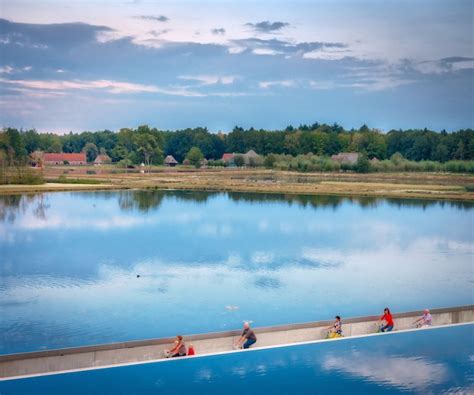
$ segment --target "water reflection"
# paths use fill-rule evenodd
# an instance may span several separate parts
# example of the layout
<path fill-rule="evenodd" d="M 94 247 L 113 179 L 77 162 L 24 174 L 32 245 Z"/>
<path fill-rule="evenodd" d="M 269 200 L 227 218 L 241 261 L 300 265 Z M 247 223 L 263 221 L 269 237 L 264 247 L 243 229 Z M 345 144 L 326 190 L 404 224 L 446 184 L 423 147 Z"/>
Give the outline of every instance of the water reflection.
<path fill-rule="evenodd" d="M 261 193 L 174 191 L 148 190 L 133 190 L 125 191 L 72 192 L 77 198 L 95 200 L 108 200 L 117 201 L 120 211 L 135 211 L 144 213 L 159 209 L 165 199 L 178 201 L 198 203 L 205 203 L 218 196 L 225 196 L 232 202 L 259 203 L 265 204 L 272 203 L 286 203 L 290 206 L 295 204 L 304 208 L 309 207 L 316 208 L 331 208 L 336 209 L 345 204 L 355 205 L 362 208 L 374 209 L 384 204 L 399 208 L 416 207 L 424 209 L 435 206 L 455 208 L 461 210 L 468 210 L 474 208 L 474 203 L 466 201 L 441 201 L 418 199 L 403 199 L 368 197 L 348 197 L 342 196 L 308 195 L 278 194 Z M 47 202 L 49 194 L 10 195 L 0 195 L 0 221 L 13 223 L 18 215 L 30 209 L 40 218 L 46 220 L 49 206 Z"/>
<path fill-rule="evenodd" d="M 242 320 L 253 320 L 257 326 L 326 319 L 337 313 L 343 316 L 372 314 L 389 304 L 395 311 L 466 304 L 472 301 L 472 258 L 474 251 L 472 236 L 472 209 L 434 202 L 399 207 L 383 199 L 354 199 L 331 197 L 144 191 L 64 193 L 0 197 L 3 215 L 0 224 L 0 310 L 0 354 L 46 348 L 203 332 L 240 327 Z"/>
<path fill-rule="evenodd" d="M 42 219 L 46 219 L 46 212 L 49 207 L 47 203 L 47 198 L 45 194 L 34 194 L 30 195 L 0 195 L 0 221 L 9 223 L 13 223 L 16 219 L 18 214 L 24 213 L 29 209 L 31 209 L 35 216 Z"/>
<path fill-rule="evenodd" d="M 383 356 L 379 353 L 363 352 L 352 352 L 343 356 L 327 355 L 322 364 L 322 369 L 329 371 L 336 371 L 348 375 L 373 382 L 396 387 L 402 389 L 424 391 L 431 386 L 445 382 L 449 378 L 448 367 L 443 363 L 436 363 L 429 359 L 417 357 Z"/>

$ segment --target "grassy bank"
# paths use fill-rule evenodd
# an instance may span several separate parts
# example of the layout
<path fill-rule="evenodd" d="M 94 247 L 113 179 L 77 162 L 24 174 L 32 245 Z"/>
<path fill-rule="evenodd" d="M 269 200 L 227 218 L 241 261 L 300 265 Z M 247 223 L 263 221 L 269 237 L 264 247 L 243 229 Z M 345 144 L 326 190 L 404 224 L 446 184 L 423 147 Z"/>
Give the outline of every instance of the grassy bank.
<path fill-rule="evenodd" d="M 74 169 L 73 175 L 64 177 L 64 168 L 46 168 L 45 177 L 49 182 L 42 185 L 10 185 L 0 186 L 0 194 L 58 191 L 117 189 L 144 188 L 218 191 L 230 191 L 272 193 L 325 195 L 366 196 L 405 198 L 444 199 L 474 201 L 474 175 L 431 173 L 384 173 L 366 174 L 344 173 L 308 173 L 300 174 L 292 172 L 257 169 L 202 169 L 198 170 L 182 168 L 174 169 L 156 167 L 148 174 L 132 173 L 115 173 L 112 168 L 103 168 L 92 174 L 85 169 Z"/>

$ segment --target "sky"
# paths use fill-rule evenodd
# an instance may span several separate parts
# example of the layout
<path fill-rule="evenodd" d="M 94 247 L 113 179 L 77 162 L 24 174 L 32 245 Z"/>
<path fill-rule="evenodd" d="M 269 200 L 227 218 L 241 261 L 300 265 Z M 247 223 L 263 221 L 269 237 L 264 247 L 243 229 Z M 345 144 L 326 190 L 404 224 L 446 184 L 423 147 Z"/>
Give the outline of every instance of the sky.
<path fill-rule="evenodd" d="M 306 123 L 337 123 L 347 128 L 357 128 L 364 124 L 386 131 L 401 128 L 422 128 L 454 130 L 474 127 L 474 1 L 403 0 L 247 1 L 215 0 L 209 1 L 81 0 L 0 0 L 0 127 L 35 128 L 39 131 L 60 133 L 133 127 L 144 124 L 170 130 L 201 126 L 213 131 L 230 131 L 235 126 L 275 129 Z"/>

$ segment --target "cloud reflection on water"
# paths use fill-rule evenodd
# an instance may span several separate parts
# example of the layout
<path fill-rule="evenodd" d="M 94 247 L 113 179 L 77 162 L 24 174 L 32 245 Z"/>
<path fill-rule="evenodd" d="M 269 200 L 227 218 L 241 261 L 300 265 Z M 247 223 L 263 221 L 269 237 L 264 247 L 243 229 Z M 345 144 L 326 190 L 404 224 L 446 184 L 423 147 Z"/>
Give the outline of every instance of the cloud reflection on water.
<path fill-rule="evenodd" d="M 366 352 L 352 352 L 351 354 L 342 356 L 337 356 L 329 354 L 322 363 L 323 370 L 342 372 L 349 375 L 368 380 L 377 384 L 393 386 L 400 389 L 423 391 L 432 386 L 438 384 L 445 382 L 449 377 L 449 372 L 448 368 L 445 364 L 431 361 L 427 359 L 418 357 L 406 357 L 390 356 Z"/>
<path fill-rule="evenodd" d="M 432 203 L 409 202 L 406 206 L 384 200 L 372 199 L 368 201 L 334 197 L 298 197 L 234 194 L 139 191 L 47 194 L 32 198 L 0 199 L 4 212 L 0 225 L 0 249 L 5 258 L 0 263 L 0 298 L 3 302 L 0 329 L 13 336 L 16 328 L 25 328 L 25 316 L 38 330 L 28 329 L 40 337 L 30 343 L 3 338 L 3 346 L 17 349 L 55 341 L 44 334 L 53 333 L 65 342 L 55 346 L 67 346 L 87 320 L 89 326 L 83 341 L 96 341 L 99 335 L 105 340 L 125 340 L 138 336 L 145 337 L 225 329 L 241 325 L 243 319 L 255 320 L 256 326 L 331 318 L 336 312 L 344 316 L 370 314 L 386 303 L 398 309 L 419 308 L 425 304 L 433 307 L 468 303 L 472 295 L 472 256 L 474 244 L 469 237 L 470 224 L 466 206 Z M 227 311 L 224 306 L 239 306 L 239 310 Z M 38 203 L 45 209 L 38 211 Z"/>

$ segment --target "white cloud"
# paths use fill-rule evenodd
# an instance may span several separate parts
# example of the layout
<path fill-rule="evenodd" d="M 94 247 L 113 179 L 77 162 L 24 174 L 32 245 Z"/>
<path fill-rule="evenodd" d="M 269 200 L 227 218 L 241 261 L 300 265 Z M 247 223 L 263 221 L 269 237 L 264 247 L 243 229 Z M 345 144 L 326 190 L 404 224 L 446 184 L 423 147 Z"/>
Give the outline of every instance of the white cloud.
<path fill-rule="evenodd" d="M 257 251 L 253 253 L 251 257 L 251 261 L 256 264 L 268 264 L 272 262 L 275 258 L 275 256 L 273 252 L 267 251 Z"/>
<path fill-rule="evenodd" d="M 147 85 L 124 82 L 108 80 L 91 80 L 87 81 L 81 80 L 6 80 L 2 79 L 1 82 L 15 85 L 19 85 L 27 88 L 45 90 L 75 90 L 102 89 L 116 94 L 123 93 L 156 92 L 159 92 L 158 88 L 152 85 Z"/>
<path fill-rule="evenodd" d="M 329 90 L 334 88 L 337 87 L 335 83 L 331 81 L 318 81 L 310 80 L 309 83 L 310 88 L 318 90 Z"/>
<path fill-rule="evenodd" d="M 465 69 L 473 69 L 474 67 L 474 60 L 468 60 L 470 61 L 459 62 L 453 63 L 452 66 L 453 71 L 457 71 Z"/>
<path fill-rule="evenodd" d="M 256 55 L 267 55 L 272 56 L 279 55 L 283 54 L 283 52 L 275 50 L 268 48 L 256 48 L 251 51 Z"/>
<path fill-rule="evenodd" d="M 32 230 L 51 229 L 73 229 L 88 228 L 104 230 L 122 228 L 127 228 L 134 227 L 148 223 L 152 223 L 154 221 L 143 217 L 123 216 L 114 216 L 106 218 L 91 219 L 71 218 L 67 218 L 59 216 L 49 216 L 47 220 L 43 220 L 32 215 L 25 215 L 18 224 L 20 228 Z"/>
<path fill-rule="evenodd" d="M 333 267 L 338 266 L 344 262 L 345 258 L 344 254 L 336 251 L 312 248 L 304 248 L 301 254 L 301 257 L 306 260 L 310 261 L 322 267 Z"/>
<path fill-rule="evenodd" d="M 247 49 L 246 47 L 234 46 L 232 47 L 228 47 L 227 51 L 228 49 L 229 54 L 239 54 L 246 50 Z"/>
<path fill-rule="evenodd" d="M 303 56 L 304 59 L 333 60 L 332 61 L 336 60 L 340 60 L 352 55 L 351 51 L 347 49 L 342 48 L 330 47 L 323 46 L 322 48 L 309 52 L 304 53 Z"/>
<path fill-rule="evenodd" d="M 154 85 L 147 85 L 127 82 L 108 80 L 12 80 L 0 79 L 0 82 L 10 85 L 17 86 L 32 90 L 47 91 L 91 90 L 102 90 L 109 93 L 114 94 L 152 93 L 156 93 L 175 96 L 194 97 L 202 97 L 207 95 L 199 92 L 189 90 L 185 87 L 162 88 Z"/>
<path fill-rule="evenodd" d="M 15 68 L 8 65 L 4 65 L 6 66 L 0 66 L 0 74 L 10 74 L 15 73 L 28 71 L 32 70 L 32 66 L 28 66 L 21 68 Z"/>
<path fill-rule="evenodd" d="M 291 87 L 295 86 L 295 81 L 293 80 L 276 80 L 274 81 L 263 81 L 259 82 L 259 87 L 265 89 L 276 86 L 277 87 Z"/>
<path fill-rule="evenodd" d="M 405 85 L 413 84 L 417 80 L 407 79 L 400 79 L 392 77 L 378 77 L 380 78 L 375 78 L 347 84 L 342 84 L 339 86 L 346 88 L 352 88 L 365 90 L 370 91 L 379 91 L 396 88 Z"/>
<path fill-rule="evenodd" d="M 208 85 L 221 84 L 226 85 L 231 84 L 235 81 L 236 77 L 232 75 L 226 75 L 222 76 L 216 75 L 183 75 L 178 77 L 179 78 L 185 80 L 197 81 L 204 85 Z"/>
<path fill-rule="evenodd" d="M 10 74 L 15 70 L 12 67 L 7 65 L 8 66 L 1 66 L 0 69 L 0 73 L 5 74 Z"/>
<path fill-rule="evenodd" d="M 474 68 L 474 60 L 468 59 L 463 60 L 455 61 L 442 60 L 430 61 L 425 61 L 414 63 L 413 66 L 416 70 L 424 74 L 440 74 L 459 71 L 461 70 L 472 69 Z"/>

